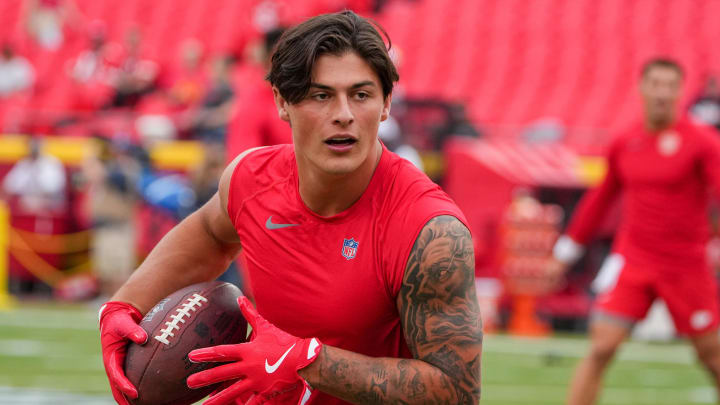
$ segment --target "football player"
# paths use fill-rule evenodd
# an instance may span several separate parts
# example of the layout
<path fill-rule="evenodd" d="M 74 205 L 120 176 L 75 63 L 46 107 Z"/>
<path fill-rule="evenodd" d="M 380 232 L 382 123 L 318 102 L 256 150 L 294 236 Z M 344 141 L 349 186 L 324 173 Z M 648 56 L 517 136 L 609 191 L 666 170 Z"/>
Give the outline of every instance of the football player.
<path fill-rule="evenodd" d="M 279 116 L 292 127 L 293 144 L 250 149 L 241 154 L 224 170 L 219 191 L 208 203 L 169 232 L 101 312 L 101 337 L 106 368 L 115 398 L 121 403 L 139 394 L 124 375 L 122 365 L 128 339 L 140 345 L 147 338 L 136 322 L 160 299 L 185 286 L 219 276 L 242 247 L 256 308 L 243 297 L 239 305 L 254 330 L 249 343 L 199 349 L 189 353 L 192 362 L 220 361 L 230 363 L 192 375 L 186 383 L 193 388 L 226 381 L 228 387 L 212 396 L 206 404 L 253 403 L 333 404 L 350 403 L 431 403 L 478 404 L 480 394 L 481 325 L 474 283 L 474 252 L 465 217 L 448 196 L 410 163 L 387 150 L 377 137 L 379 123 L 389 116 L 393 85 L 399 77 L 376 25 L 350 11 L 314 17 L 285 32 L 274 50 L 269 76 Z"/>
<path fill-rule="evenodd" d="M 599 289 L 591 319 L 590 335 L 591 343 L 590 351 L 577 368 L 569 390 L 568 403 L 574 405 L 594 403 L 606 368 L 635 323 L 644 318 L 655 298 L 662 298 L 667 305 L 678 331 L 688 337 L 703 365 L 709 370 L 715 384 L 720 386 L 720 341 L 718 337 L 719 320 L 717 283 L 706 261 L 706 250 L 709 234 L 707 210 L 709 188 L 720 191 L 720 148 L 716 133 L 677 116 L 677 107 L 684 76 L 681 66 L 672 60 L 659 58 L 649 61 L 643 68 L 639 87 L 644 103 L 644 119 L 619 136 L 611 143 L 607 157 L 608 171 L 602 184 L 583 197 L 564 235 L 555 244 L 553 270 L 561 274 L 579 258 L 615 198 L 623 194 L 622 222 L 615 239 L 613 251 L 598 274 L 595 284 Z"/>

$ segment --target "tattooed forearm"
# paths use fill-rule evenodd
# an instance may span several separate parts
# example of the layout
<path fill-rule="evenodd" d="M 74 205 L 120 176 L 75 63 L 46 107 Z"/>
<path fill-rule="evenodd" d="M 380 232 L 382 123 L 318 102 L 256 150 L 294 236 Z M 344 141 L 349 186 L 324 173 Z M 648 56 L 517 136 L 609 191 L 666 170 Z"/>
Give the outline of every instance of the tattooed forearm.
<path fill-rule="evenodd" d="M 458 404 L 457 398 L 450 378 L 437 368 L 423 361 L 411 359 L 381 358 L 373 358 L 325 345 L 317 361 L 306 369 L 300 370 L 300 374 L 315 388 L 349 402 L 357 404 Z"/>
<path fill-rule="evenodd" d="M 407 343 L 416 359 L 372 358 L 325 345 L 317 361 L 299 373 L 314 387 L 344 400 L 358 404 L 477 404 L 480 396 L 480 362 L 482 339 L 480 319 L 474 284 L 474 256 L 471 237 L 463 224 L 455 218 L 443 216 L 434 218 L 426 224 L 414 244 L 405 272 L 404 280 L 397 301 Z"/>

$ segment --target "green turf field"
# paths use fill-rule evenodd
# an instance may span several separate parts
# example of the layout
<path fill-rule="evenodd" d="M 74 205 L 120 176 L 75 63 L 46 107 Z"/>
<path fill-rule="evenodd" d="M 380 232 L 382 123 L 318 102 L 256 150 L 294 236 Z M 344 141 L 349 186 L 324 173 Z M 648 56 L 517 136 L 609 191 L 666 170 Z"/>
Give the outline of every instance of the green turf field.
<path fill-rule="evenodd" d="M 22 303 L 10 312 L 0 312 L 0 404 L 112 404 L 102 367 L 96 320 L 96 306 L 46 303 Z M 496 405 L 561 404 L 565 395 L 566 385 L 574 365 L 585 349 L 587 342 L 581 337 L 569 337 L 545 339 L 529 339 L 492 335 L 486 337 L 483 358 L 483 404 Z M 601 404 L 643 405 L 648 404 L 703 404 L 714 403 L 714 391 L 703 371 L 697 366 L 689 346 L 680 343 L 668 344 L 651 344 L 631 342 L 625 346 L 613 368 L 609 371 L 606 387 Z"/>

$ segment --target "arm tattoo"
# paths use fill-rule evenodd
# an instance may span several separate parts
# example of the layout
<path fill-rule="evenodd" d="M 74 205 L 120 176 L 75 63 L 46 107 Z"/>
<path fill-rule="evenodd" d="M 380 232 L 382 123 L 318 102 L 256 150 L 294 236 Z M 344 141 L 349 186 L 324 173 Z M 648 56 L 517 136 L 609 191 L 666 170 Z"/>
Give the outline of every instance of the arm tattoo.
<path fill-rule="evenodd" d="M 360 404 L 477 404 L 480 397 L 480 363 L 482 336 L 479 311 L 474 284 L 474 256 L 471 237 L 464 225 L 454 217 L 441 216 L 428 221 L 415 242 L 406 267 L 404 279 L 397 301 L 406 340 L 415 359 L 372 358 L 324 345 L 319 361 L 316 378 L 309 378 L 310 383 L 317 388 L 344 400 Z"/>
<path fill-rule="evenodd" d="M 398 298 L 406 339 L 414 357 L 433 365 L 449 377 L 456 392 L 457 403 L 477 403 L 480 395 L 480 357 L 482 338 L 482 330 L 474 283 L 474 254 L 471 237 L 466 227 L 454 217 L 442 216 L 429 221 L 418 236 L 409 258 L 403 284 Z"/>

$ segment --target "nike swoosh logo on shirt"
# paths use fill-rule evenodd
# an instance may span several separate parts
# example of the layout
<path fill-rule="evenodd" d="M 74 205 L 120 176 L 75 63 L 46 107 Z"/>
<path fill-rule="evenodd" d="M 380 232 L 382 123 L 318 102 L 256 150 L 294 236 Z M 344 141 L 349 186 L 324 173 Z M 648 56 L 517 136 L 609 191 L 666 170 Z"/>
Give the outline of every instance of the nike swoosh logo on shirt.
<path fill-rule="evenodd" d="M 287 224 L 273 223 L 272 220 L 272 214 L 267 220 L 265 225 L 267 229 L 272 230 L 284 228 L 289 227 L 297 226 L 300 224 Z"/>
<path fill-rule="evenodd" d="M 269 364 L 266 357 L 265 366 L 265 371 L 269 374 L 271 374 L 275 372 L 279 367 L 281 365 L 285 358 L 294 347 L 295 343 L 280 357 L 280 358 L 277 362 L 272 365 Z"/>

